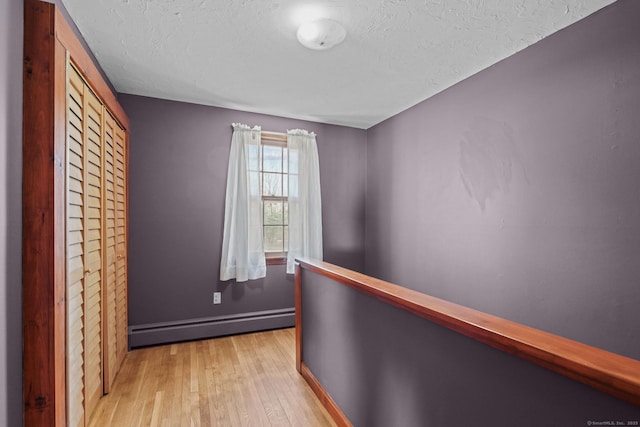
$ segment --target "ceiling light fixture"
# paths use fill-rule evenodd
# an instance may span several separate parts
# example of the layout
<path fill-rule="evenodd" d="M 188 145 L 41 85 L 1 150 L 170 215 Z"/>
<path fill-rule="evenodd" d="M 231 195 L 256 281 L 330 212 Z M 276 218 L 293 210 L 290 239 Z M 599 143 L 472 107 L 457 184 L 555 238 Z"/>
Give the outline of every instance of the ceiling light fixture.
<path fill-rule="evenodd" d="M 297 34 L 298 41 L 304 46 L 310 49 L 317 50 L 325 50 L 335 46 L 342 42 L 346 36 L 346 31 L 342 25 L 335 21 L 328 19 L 320 19 L 303 23 L 298 29 Z"/>

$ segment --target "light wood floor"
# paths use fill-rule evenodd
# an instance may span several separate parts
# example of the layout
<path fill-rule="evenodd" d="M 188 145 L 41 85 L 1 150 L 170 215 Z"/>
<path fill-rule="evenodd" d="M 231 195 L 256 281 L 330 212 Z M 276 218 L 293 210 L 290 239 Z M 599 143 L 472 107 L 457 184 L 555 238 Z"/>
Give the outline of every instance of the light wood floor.
<path fill-rule="evenodd" d="M 336 426 L 304 380 L 295 369 L 295 329 L 279 330 L 133 350 L 129 353 L 110 393 L 101 399 L 89 425 L 94 427 L 115 426 L 267 426 Z"/>

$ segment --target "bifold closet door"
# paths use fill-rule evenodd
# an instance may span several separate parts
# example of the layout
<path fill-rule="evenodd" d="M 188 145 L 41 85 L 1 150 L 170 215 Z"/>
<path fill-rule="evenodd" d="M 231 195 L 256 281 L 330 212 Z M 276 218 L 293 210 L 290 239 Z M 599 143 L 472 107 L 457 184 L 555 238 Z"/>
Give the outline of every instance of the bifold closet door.
<path fill-rule="evenodd" d="M 103 167 L 102 163 L 103 117 L 103 106 L 73 67 L 68 66 L 67 124 L 67 314 L 67 406 L 69 426 L 84 425 L 103 393 L 102 287 L 103 259 L 102 255 L 103 225 Z"/>
<path fill-rule="evenodd" d="M 85 204 L 84 177 L 84 147 L 85 143 L 84 118 L 84 83 L 73 67 L 68 67 L 67 110 L 67 324 L 67 359 L 66 363 L 67 405 L 67 422 L 70 427 L 84 426 L 84 357 L 85 349 L 84 329 L 85 260 L 84 244 L 85 226 L 84 208 Z"/>
<path fill-rule="evenodd" d="M 127 166 L 126 131 L 116 123 L 115 131 L 114 158 L 116 225 L 115 231 L 116 236 L 116 333 L 118 346 L 117 350 L 118 358 L 118 365 L 121 365 L 128 350 L 128 299 L 127 294 L 128 290 L 127 259 L 127 191 L 128 187 L 127 180 Z"/>
<path fill-rule="evenodd" d="M 105 262 L 104 267 L 105 275 L 103 296 L 105 300 L 104 313 L 104 324 L 105 354 L 104 393 L 109 392 L 118 371 L 128 350 L 127 311 L 127 273 L 126 256 L 127 252 L 126 231 L 127 222 L 126 217 L 126 193 L 127 189 L 126 178 L 126 133 L 106 109 L 105 111 L 103 155 L 104 175 L 104 246 Z"/>
<path fill-rule="evenodd" d="M 86 145 L 86 174 L 86 218 L 85 227 L 87 231 L 86 246 L 86 289 L 85 300 L 86 306 L 85 335 L 86 339 L 85 356 L 85 385 L 86 413 L 91 414 L 103 392 L 103 376 L 102 365 L 103 359 L 102 324 L 102 266 L 103 262 L 102 251 L 102 140 L 103 133 L 102 126 L 103 105 L 95 95 L 85 86 L 87 134 Z"/>
<path fill-rule="evenodd" d="M 104 266 L 105 276 L 103 294 L 105 301 L 104 314 L 104 322 L 105 328 L 103 336 L 105 341 L 104 382 L 104 392 L 109 393 L 119 367 L 118 358 L 118 348 L 122 345 L 117 339 L 116 272 L 116 230 L 115 185 L 115 138 L 117 125 L 114 118 L 106 111 L 104 117 L 103 165 L 104 169 L 104 210 L 103 214 L 104 224 Z"/>

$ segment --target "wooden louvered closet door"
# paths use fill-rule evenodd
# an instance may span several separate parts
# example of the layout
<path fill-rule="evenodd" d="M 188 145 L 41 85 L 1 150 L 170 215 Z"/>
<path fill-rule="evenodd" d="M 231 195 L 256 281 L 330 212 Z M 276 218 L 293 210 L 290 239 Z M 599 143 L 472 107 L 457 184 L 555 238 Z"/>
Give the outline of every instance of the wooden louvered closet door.
<path fill-rule="evenodd" d="M 85 165 L 85 143 L 84 82 L 73 68 L 69 68 L 67 103 L 67 345 L 67 382 L 67 411 L 68 425 L 72 427 L 85 425 L 84 408 L 84 365 L 85 343 L 84 334 L 85 304 L 84 300 L 85 288 L 85 254 L 84 250 L 85 230 Z"/>
<path fill-rule="evenodd" d="M 118 344 L 117 351 L 118 364 L 122 364 L 128 348 L 128 335 L 127 300 L 128 296 L 127 235 L 127 200 L 128 178 L 126 174 L 127 166 L 126 131 L 116 123 L 115 134 L 115 152 L 114 159 L 115 191 L 116 225 L 115 229 L 116 243 L 116 313 L 116 335 Z"/>
<path fill-rule="evenodd" d="M 104 166 L 104 206 L 105 210 L 103 215 L 105 232 L 104 246 L 105 260 L 105 283 L 103 295 L 106 303 L 106 308 L 104 312 L 104 321 L 106 330 L 105 343 L 105 392 L 109 392 L 119 366 L 117 354 L 118 346 L 117 334 L 116 283 L 116 220 L 115 197 L 115 172 L 114 147 L 116 123 L 112 116 L 108 113 L 104 115 L 104 125 L 105 135 L 103 148 Z"/>
<path fill-rule="evenodd" d="M 68 163 L 67 194 L 67 241 L 68 279 L 67 298 L 68 302 L 67 341 L 67 383 L 69 426 L 84 425 L 103 393 L 102 348 L 102 149 L 102 104 L 86 85 L 74 67 L 69 67 L 67 110 L 68 145 L 67 150 Z"/>
<path fill-rule="evenodd" d="M 126 190 L 125 161 L 126 133 L 92 91 L 74 67 L 68 65 L 67 102 L 67 401 L 68 425 L 75 427 L 86 425 L 101 396 L 108 393 L 127 351 L 126 236 Z"/>
<path fill-rule="evenodd" d="M 86 112 L 85 175 L 86 202 L 85 209 L 85 228 L 86 232 L 85 245 L 86 259 L 85 272 L 85 343 L 85 387 L 86 413 L 91 414 L 103 392 L 103 377 L 102 364 L 103 360 L 102 325 L 102 292 L 103 288 L 102 271 L 102 159 L 102 105 L 92 92 L 85 85 Z"/>
<path fill-rule="evenodd" d="M 126 132 L 120 126 L 110 113 L 106 112 L 104 116 L 104 142 L 103 146 L 104 168 L 104 229 L 105 279 L 103 293 L 106 307 L 104 311 L 105 369 L 105 377 L 104 392 L 108 393 L 128 350 L 127 305 L 126 224 L 126 175 L 125 150 Z"/>

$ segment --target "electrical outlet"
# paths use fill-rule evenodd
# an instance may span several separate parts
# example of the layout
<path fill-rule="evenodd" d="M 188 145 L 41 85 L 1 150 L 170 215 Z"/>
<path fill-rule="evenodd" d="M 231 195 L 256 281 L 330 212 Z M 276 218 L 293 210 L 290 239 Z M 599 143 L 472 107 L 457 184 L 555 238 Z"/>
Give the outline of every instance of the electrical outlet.
<path fill-rule="evenodd" d="M 214 292 L 213 297 L 213 304 L 221 304 L 221 292 Z"/>

